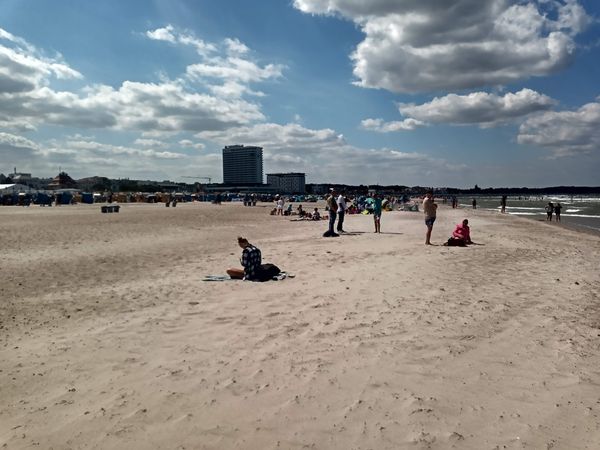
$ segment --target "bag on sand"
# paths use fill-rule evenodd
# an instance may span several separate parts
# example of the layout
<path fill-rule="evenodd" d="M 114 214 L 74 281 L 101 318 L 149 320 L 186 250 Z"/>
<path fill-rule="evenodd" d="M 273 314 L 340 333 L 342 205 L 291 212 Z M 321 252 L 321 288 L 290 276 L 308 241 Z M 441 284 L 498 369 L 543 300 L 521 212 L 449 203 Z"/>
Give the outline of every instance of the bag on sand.
<path fill-rule="evenodd" d="M 268 281 L 279 274 L 281 271 L 277 266 L 273 264 L 268 263 L 266 264 L 261 264 L 260 269 L 258 276 L 258 281 Z"/>

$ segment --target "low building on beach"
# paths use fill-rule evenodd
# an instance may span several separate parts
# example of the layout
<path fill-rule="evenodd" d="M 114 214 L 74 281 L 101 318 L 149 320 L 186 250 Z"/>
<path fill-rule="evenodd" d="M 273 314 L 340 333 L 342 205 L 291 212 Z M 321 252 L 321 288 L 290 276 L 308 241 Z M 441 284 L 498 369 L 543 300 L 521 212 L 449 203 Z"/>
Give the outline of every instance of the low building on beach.
<path fill-rule="evenodd" d="M 303 194 L 306 192 L 305 173 L 277 173 L 267 174 L 267 184 L 275 190 L 285 194 Z"/>

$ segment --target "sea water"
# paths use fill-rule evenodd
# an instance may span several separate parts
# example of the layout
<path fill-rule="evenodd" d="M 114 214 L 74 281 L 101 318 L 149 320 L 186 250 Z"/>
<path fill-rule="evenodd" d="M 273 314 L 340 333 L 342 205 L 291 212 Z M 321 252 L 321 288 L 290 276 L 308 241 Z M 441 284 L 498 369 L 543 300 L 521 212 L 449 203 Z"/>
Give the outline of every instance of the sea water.
<path fill-rule="evenodd" d="M 551 196 L 508 196 L 507 201 L 506 213 L 522 216 L 536 220 L 546 220 L 546 213 L 545 208 L 548 202 L 561 203 L 561 224 L 600 232 L 600 194 L 584 196 L 557 195 Z M 473 198 L 477 200 L 477 208 L 489 210 L 500 211 L 501 196 L 475 196 L 474 197 L 459 197 L 459 203 L 462 207 L 471 208 Z M 555 221 L 554 213 L 551 220 Z"/>

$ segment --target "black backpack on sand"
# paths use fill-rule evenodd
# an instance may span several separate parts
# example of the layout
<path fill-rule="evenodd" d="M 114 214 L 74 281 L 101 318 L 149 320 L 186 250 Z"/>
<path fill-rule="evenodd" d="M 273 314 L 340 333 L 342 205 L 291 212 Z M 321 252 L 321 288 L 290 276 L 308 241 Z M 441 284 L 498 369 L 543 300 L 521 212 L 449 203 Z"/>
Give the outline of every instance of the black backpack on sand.
<path fill-rule="evenodd" d="M 258 281 L 268 281 L 279 274 L 281 271 L 277 266 L 273 264 L 268 263 L 266 264 L 261 264 L 260 269 L 258 276 Z"/>

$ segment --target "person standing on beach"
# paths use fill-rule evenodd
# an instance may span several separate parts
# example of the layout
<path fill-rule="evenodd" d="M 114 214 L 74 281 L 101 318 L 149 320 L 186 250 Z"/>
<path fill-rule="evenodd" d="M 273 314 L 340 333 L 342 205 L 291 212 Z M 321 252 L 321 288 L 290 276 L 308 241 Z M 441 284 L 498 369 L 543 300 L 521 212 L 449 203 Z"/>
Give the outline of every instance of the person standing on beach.
<path fill-rule="evenodd" d="M 337 217 L 338 215 L 337 232 L 340 233 L 344 233 L 343 226 L 344 219 L 347 206 L 344 191 L 336 198 L 337 208 Z"/>
<path fill-rule="evenodd" d="M 433 193 L 431 191 L 427 192 L 424 200 L 423 201 L 423 208 L 425 216 L 425 223 L 427 227 L 426 238 L 425 245 L 431 245 L 430 241 L 433 225 L 436 219 L 437 203 L 436 205 L 433 197 Z"/>
<path fill-rule="evenodd" d="M 552 202 L 548 202 L 548 203 L 545 208 L 547 215 L 547 221 L 552 221 L 552 217 L 554 210 L 554 206 Z"/>
<path fill-rule="evenodd" d="M 375 193 L 374 198 L 373 213 L 374 217 L 375 233 L 380 233 L 380 223 L 382 212 L 382 200 L 381 196 L 377 193 Z"/>
<path fill-rule="evenodd" d="M 562 221 L 561 220 L 561 211 L 562 207 L 560 203 L 557 202 L 554 206 L 555 220 L 558 222 Z"/>
<path fill-rule="evenodd" d="M 505 213 L 506 212 L 507 196 L 505 195 L 503 195 L 501 199 L 501 213 Z"/>
<path fill-rule="evenodd" d="M 477 203 L 475 198 L 473 198 L 472 201 L 472 209 L 476 209 L 477 207 Z"/>
<path fill-rule="evenodd" d="M 337 216 L 337 209 L 338 207 L 336 197 L 336 193 L 335 189 L 332 189 L 330 194 L 327 199 L 326 202 L 328 208 L 329 220 L 329 224 L 328 231 L 324 235 L 324 237 L 336 237 L 340 235 L 334 232 L 334 226 Z"/>
<path fill-rule="evenodd" d="M 276 201 L 277 215 L 283 215 L 284 202 L 283 197 L 278 196 Z"/>

